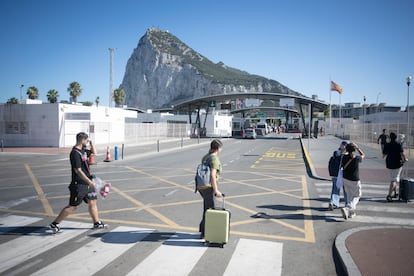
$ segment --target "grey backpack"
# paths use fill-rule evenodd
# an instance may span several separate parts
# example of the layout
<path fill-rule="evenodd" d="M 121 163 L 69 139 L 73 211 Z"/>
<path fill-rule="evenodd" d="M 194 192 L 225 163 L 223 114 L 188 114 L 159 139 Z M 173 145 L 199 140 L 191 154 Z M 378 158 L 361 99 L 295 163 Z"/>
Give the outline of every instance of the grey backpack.
<path fill-rule="evenodd" d="M 211 182 L 210 175 L 211 171 L 209 163 L 212 157 L 210 155 L 205 161 L 197 166 L 195 178 L 195 193 L 196 193 L 198 189 L 205 187 L 209 187 L 211 186 Z"/>

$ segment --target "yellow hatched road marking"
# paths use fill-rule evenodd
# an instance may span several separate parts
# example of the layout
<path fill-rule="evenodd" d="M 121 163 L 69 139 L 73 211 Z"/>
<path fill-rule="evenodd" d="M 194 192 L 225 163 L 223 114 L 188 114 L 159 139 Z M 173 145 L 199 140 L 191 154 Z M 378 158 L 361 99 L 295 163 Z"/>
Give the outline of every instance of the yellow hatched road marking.
<path fill-rule="evenodd" d="M 33 173 L 29 165 L 28 164 L 24 164 L 25 168 L 31 179 L 34 187 L 44 208 L 45 209 L 46 215 L 53 216 L 54 216 L 54 214 L 53 210 L 44 193 L 43 190 L 40 185 Z"/>

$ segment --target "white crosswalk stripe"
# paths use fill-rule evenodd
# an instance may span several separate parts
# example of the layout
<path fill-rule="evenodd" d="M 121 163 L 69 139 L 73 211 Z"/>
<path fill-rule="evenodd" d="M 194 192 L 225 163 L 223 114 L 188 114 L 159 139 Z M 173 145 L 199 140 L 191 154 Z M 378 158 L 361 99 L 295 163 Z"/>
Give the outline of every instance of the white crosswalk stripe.
<path fill-rule="evenodd" d="M 244 239 L 240 239 L 227 268 L 224 275 L 228 276 L 237 275 L 281 275 L 282 263 L 282 254 L 283 244 L 275 242 L 261 241 Z M 264 255 L 263 252 L 267 252 Z"/>
<path fill-rule="evenodd" d="M 113 229 L 91 230 L 91 224 L 71 221 L 64 221 L 62 225 L 63 233 L 54 234 L 45 227 L 33 226 L 40 224 L 43 219 L 11 215 L 0 217 L 0 234 L 5 233 L 8 240 L 0 244 L 0 251 L 8 254 L 0 254 L 0 274 L 5 272 L 9 275 L 69 275 L 87 275 L 100 274 L 105 269 L 105 275 L 109 275 L 110 263 L 121 264 L 120 257 L 124 259 L 130 257 L 131 262 L 122 274 L 131 275 L 190 275 L 198 263 L 203 263 L 203 258 L 209 250 L 222 250 L 229 257 L 219 274 L 228 276 L 239 275 L 281 275 L 282 269 L 283 244 L 278 242 L 265 241 L 246 239 L 239 239 L 234 245 L 221 249 L 208 247 L 203 241 L 198 238 L 199 233 L 171 233 L 167 239 L 159 239 L 159 234 L 155 230 L 125 226 L 119 226 Z M 128 256 L 128 250 L 148 249 L 148 244 L 152 248 L 147 255 L 143 256 L 134 264 L 134 258 Z M 51 254 L 62 252 L 60 257 L 49 261 L 45 254 L 48 250 Z M 7 233 L 7 229 L 29 226 L 15 233 Z M 68 250 L 62 251 L 58 248 L 65 248 L 64 244 L 78 248 L 73 251 Z"/>
<path fill-rule="evenodd" d="M 154 276 L 159 275 L 159 276 L 170 275 L 173 270 L 175 275 L 186 275 L 190 273 L 194 266 L 203 255 L 207 249 L 201 240 L 189 239 L 182 238 L 179 233 L 165 242 L 142 262 L 138 265 L 128 274 L 129 276 L 136 275 L 150 275 Z"/>
<path fill-rule="evenodd" d="M 357 208 L 357 216 L 351 219 L 353 222 L 368 223 L 410 226 L 414 226 L 414 205 L 410 203 L 409 204 L 402 202 L 396 206 L 386 202 L 386 196 L 388 193 L 388 185 L 382 184 L 362 183 L 362 196 Z M 322 208 L 327 208 L 329 203 L 330 194 L 332 186 L 331 182 L 325 181 L 327 182 L 317 182 L 315 185 L 319 198 L 327 200 L 321 203 Z M 325 214 L 327 220 L 340 221 L 345 221 L 339 209 L 332 211 Z M 341 189 L 341 206 L 343 206 L 343 192 Z"/>
<path fill-rule="evenodd" d="M 0 233 L 9 232 L 16 228 L 34 223 L 43 219 L 39 218 L 22 216 L 10 215 L 6 215 L 8 216 L 4 216 L 0 217 L 0 226 L 4 226 L 0 228 Z"/>
<path fill-rule="evenodd" d="M 356 217 L 352 218 L 352 221 L 356 222 L 371 223 L 380 224 L 401 225 L 410 226 L 414 226 L 414 220 L 412 219 L 400 218 L 387 217 L 371 216 L 367 216 L 357 215 Z M 327 219 L 329 220 L 340 221 L 344 221 L 344 218 L 338 214 L 338 216 L 334 216 L 332 215 L 326 214 Z"/>
<path fill-rule="evenodd" d="M 64 275 L 67 270 L 66 264 L 72 264 L 81 263 L 82 265 L 70 267 L 71 274 L 78 275 L 91 275 L 97 272 L 107 264 L 125 252 L 152 232 L 152 230 L 119 226 L 112 231 L 102 236 L 102 238 L 98 238 L 59 260 L 31 275 Z"/>
<path fill-rule="evenodd" d="M 44 229 L 39 230 L 34 232 L 29 235 L 25 235 L 13 240 L 7 242 L 0 245 L 0 252 L 7 252 L 7 254 L 0 254 L 0 273 L 16 265 L 44 252 L 65 242 L 85 232 L 90 228 L 90 224 L 67 221 L 64 226 L 72 229 L 65 229 L 63 232 L 56 235 L 49 233 L 45 233 Z"/>

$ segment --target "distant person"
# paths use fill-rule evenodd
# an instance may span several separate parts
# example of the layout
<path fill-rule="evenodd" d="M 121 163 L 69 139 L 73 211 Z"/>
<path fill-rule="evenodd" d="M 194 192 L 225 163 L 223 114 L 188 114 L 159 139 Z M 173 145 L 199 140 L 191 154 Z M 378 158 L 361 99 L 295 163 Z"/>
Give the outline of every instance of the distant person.
<path fill-rule="evenodd" d="M 407 159 L 404 153 L 403 147 L 400 143 L 396 141 L 397 137 L 395 133 L 391 132 L 390 135 L 390 142 L 385 145 L 383 153 L 385 157 L 386 163 L 386 168 L 389 169 L 391 182 L 390 183 L 389 190 L 388 194 L 386 198 L 388 202 L 392 202 L 392 198 L 398 198 L 397 187 L 397 183 L 399 183 L 403 164 Z"/>
<path fill-rule="evenodd" d="M 72 149 L 70 153 L 71 173 L 72 178 L 69 187 L 70 193 L 69 204 L 61 210 L 60 214 L 56 218 L 48 227 L 55 233 L 60 232 L 61 228 L 60 223 L 75 210 L 83 201 L 88 204 L 89 212 L 93 222 L 93 228 L 95 229 L 108 227 L 103 223 L 99 219 L 97 205 L 97 193 L 95 189 L 95 183 L 91 180 L 93 175 L 91 175 L 88 161 L 88 157 L 92 154 L 96 155 L 96 150 L 91 140 L 88 139 L 88 134 L 81 132 L 76 135 L 76 144 Z M 90 147 L 90 150 L 86 149 L 89 143 Z"/>
<path fill-rule="evenodd" d="M 198 193 L 199 192 L 203 199 L 203 214 L 202 219 L 199 226 L 199 230 L 202 239 L 204 238 L 205 228 L 205 214 L 208 208 L 214 208 L 214 197 L 221 198 L 222 194 L 218 187 L 218 182 L 220 175 L 222 171 L 222 167 L 218 156 L 222 150 L 222 141 L 216 139 L 211 142 L 209 151 L 202 159 L 202 164 L 208 160 L 208 164 L 210 168 L 210 176 L 211 186 L 202 189 L 198 189 Z"/>
<path fill-rule="evenodd" d="M 383 154 L 385 144 L 389 141 L 387 141 L 388 139 L 388 135 L 386 133 L 386 129 L 384 129 L 383 128 L 382 133 L 379 137 L 378 136 L 377 143 L 380 144 L 381 148 L 381 153 Z"/>
<path fill-rule="evenodd" d="M 339 171 L 342 166 L 342 160 L 344 155 L 348 154 L 346 150 L 346 147 L 348 143 L 347 141 L 342 141 L 339 146 L 338 150 L 334 151 L 332 156 L 330 159 L 328 166 L 329 173 L 331 177 L 332 181 L 332 188 L 331 192 L 330 201 L 328 208 L 331 212 L 334 208 L 338 208 L 340 203 L 340 187 L 338 188 L 336 184 Z M 344 200 L 346 203 L 347 199 L 347 196 L 344 189 Z"/>
<path fill-rule="evenodd" d="M 344 188 L 347 195 L 347 199 L 345 207 L 341 209 L 344 219 L 352 218 L 356 216 L 356 208 L 361 196 L 361 183 L 359 175 L 359 165 L 362 161 L 365 156 L 364 152 L 354 143 L 350 143 L 345 147 L 348 154 L 344 156 L 342 161 L 343 167 L 343 182 Z M 355 151 L 358 151 L 359 155 L 355 155 Z"/>

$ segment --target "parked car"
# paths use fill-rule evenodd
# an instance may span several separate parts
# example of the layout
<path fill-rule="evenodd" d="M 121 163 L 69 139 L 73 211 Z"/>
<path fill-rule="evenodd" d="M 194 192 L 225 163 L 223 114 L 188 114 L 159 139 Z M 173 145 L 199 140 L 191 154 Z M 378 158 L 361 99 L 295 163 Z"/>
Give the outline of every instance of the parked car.
<path fill-rule="evenodd" d="M 246 129 L 243 134 L 243 138 L 245 138 L 256 139 L 257 135 L 254 129 L 248 128 L 250 129 Z"/>

